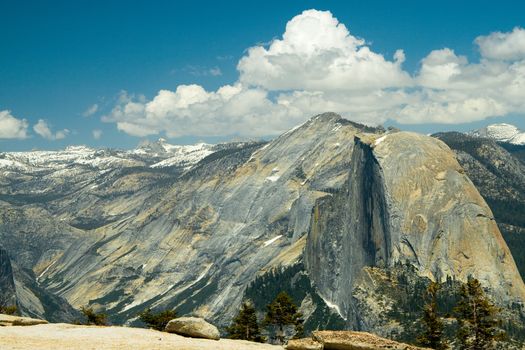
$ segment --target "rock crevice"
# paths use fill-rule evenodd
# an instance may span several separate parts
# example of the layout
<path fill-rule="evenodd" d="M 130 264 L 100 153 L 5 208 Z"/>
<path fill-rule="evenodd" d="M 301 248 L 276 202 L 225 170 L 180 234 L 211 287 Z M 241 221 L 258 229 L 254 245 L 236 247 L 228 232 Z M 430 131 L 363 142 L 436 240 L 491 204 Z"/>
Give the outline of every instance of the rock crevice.
<path fill-rule="evenodd" d="M 391 254 L 391 236 L 388 211 L 381 169 L 370 146 L 356 137 L 347 180 L 344 186 L 334 194 L 319 199 L 314 206 L 305 252 L 305 264 L 311 279 L 321 295 L 329 303 L 337 305 L 337 310 L 352 327 L 360 328 L 362 322 L 356 313 L 350 293 L 364 266 L 388 266 Z"/>

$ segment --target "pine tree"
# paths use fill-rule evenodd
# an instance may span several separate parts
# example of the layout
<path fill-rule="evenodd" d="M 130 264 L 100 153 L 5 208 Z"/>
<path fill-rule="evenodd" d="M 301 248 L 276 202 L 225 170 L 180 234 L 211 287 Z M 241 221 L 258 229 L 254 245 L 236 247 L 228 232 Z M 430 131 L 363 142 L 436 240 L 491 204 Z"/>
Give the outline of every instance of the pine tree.
<path fill-rule="evenodd" d="M 264 322 L 265 325 L 274 325 L 277 329 L 276 339 L 282 344 L 285 342 L 284 327 L 290 325 L 295 326 L 296 333 L 302 333 L 302 314 L 298 312 L 298 308 L 294 303 L 292 299 L 285 291 L 279 293 L 275 299 L 271 303 L 267 305 L 267 313 Z"/>
<path fill-rule="evenodd" d="M 305 336 L 304 327 L 304 323 L 303 325 L 304 320 L 300 318 L 303 315 L 299 314 L 300 316 L 297 320 L 295 327 L 295 333 L 293 337 L 293 339 L 297 339 L 304 338 Z"/>
<path fill-rule="evenodd" d="M 424 332 L 417 338 L 418 342 L 421 346 L 428 347 L 433 349 L 442 350 L 448 349 L 448 346 L 443 338 L 444 323 L 438 313 L 437 306 L 437 294 L 440 287 L 438 283 L 434 282 L 431 282 L 427 289 L 427 303 L 424 305 L 422 321 L 425 327 Z"/>
<path fill-rule="evenodd" d="M 11 306 L 4 306 L 0 305 L 0 314 L 15 315 L 17 314 L 17 307 L 13 305 Z"/>
<path fill-rule="evenodd" d="M 461 350 L 477 350 L 490 349 L 493 345 L 494 341 L 502 338 L 504 334 L 497 326 L 501 323 L 497 316 L 499 310 L 488 299 L 485 295 L 478 280 L 470 277 L 466 285 L 462 285 L 460 293 L 461 298 L 455 309 L 459 325 L 457 336 L 458 342 Z"/>
<path fill-rule="evenodd" d="M 177 317 L 176 311 L 172 310 L 164 310 L 157 313 L 151 312 L 153 311 L 149 308 L 139 314 L 139 319 L 143 322 L 149 327 L 160 331 L 164 331 L 167 324 L 171 320 Z"/>
<path fill-rule="evenodd" d="M 86 319 L 86 324 L 89 325 L 94 325 L 103 326 L 108 325 L 107 316 L 106 314 L 101 312 L 99 313 L 95 312 L 92 307 L 81 307 L 80 311 L 84 316 Z"/>
<path fill-rule="evenodd" d="M 261 335 L 259 325 L 257 319 L 255 308 L 248 302 L 244 302 L 241 307 L 241 309 L 238 314 L 233 321 L 232 325 L 226 329 L 229 334 L 229 339 L 240 339 L 258 342 L 264 342 L 265 338 Z"/>

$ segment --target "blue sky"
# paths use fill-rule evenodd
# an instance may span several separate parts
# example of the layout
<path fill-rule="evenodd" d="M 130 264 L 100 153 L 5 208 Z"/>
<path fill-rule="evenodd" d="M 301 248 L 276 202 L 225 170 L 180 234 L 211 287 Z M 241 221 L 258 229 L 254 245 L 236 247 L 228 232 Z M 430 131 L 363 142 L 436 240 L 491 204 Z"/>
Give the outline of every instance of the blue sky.
<path fill-rule="evenodd" d="M 443 88 L 440 78 L 418 77 L 426 83 L 404 83 L 401 74 L 416 76 L 422 67 L 421 61 L 434 50 L 449 48 L 455 53 L 439 56 L 440 69 L 455 64 L 462 69 L 462 84 L 473 84 L 468 74 L 480 60 L 480 46 L 473 41 L 479 37 L 501 32 L 520 44 L 520 33 L 509 37 L 514 28 L 525 27 L 525 4 L 515 1 L 405 1 L 400 4 L 392 1 L 376 1 L 372 4 L 362 1 L 267 1 L 256 3 L 244 1 L 197 1 L 191 2 L 153 1 L 15 1 L 0 0 L 0 48 L 0 111 L 9 111 L 9 116 L 19 121 L 25 120 L 27 131 L 15 139 L 0 131 L 0 150 L 56 149 L 72 144 L 129 148 L 146 138 L 168 137 L 172 143 L 191 143 L 202 140 L 213 142 L 237 138 L 255 138 L 271 135 L 310 116 L 303 102 L 292 101 L 304 108 L 284 111 L 275 106 L 280 96 L 290 100 L 294 91 L 324 91 L 323 100 L 311 110 L 348 103 L 366 104 L 363 95 L 396 91 L 410 91 L 398 105 L 364 113 L 342 107 L 336 111 L 361 121 L 379 122 L 425 133 L 444 130 L 464 130 L 506 120 L 525 129 L 522 106 L 508 97 L 511 93 L 489 92 L 471 88 L 465 95 L 488 110 L 451 125 L 445 111 L 442 119 L 424 119 L 420 111 L 407 110 L 405 106 L 413 101 L 425 107 L 438 101 L 447 105 L 458 102 L 457 87 L 449 85 Z M 311 76 L 299 77 L 289 85 L 267 79 L 256 62 L 280 52 L 270 49 L 272 40 L 281 40 L 288 22 L 309 8 L 329 12 L 334 19 L 346 27 L 351 37 L 365 40 L 357 46 L 366 46 L 376 55 L 383 56 L 391 73 L 388 84 L 377 86 L 366 80 L 342 94 L 316 85 Z M 176 92 L 179 85 L 197 84 L 209 95 L 226 85 L 233 86 L 240 80 L 249 97 L 239 97 L 238 108 L 245 108 L 251 119 L 225 112 L 232 106 L 213 107 L 216 97 L 203 97 L 205 107 L 190 111 L 154 109 L 152 116 L 140 111 L 128 114 L 126 106 L 147 106 L 162 90 Z M 486 47 L 497 51 L 484 55 L 500 65 L 505 62 L 508 75 L 516 74 L 507 67 L 525 60 L 525 54 L 518 50 L 509 60 L 494 46 L 506 38 L 494 42 L 486 39 Z M 429 89 L 455 90 L 446 95 L 427 97 Z M 259 46 L 269 51 L 259 56 L 249 53 L 248 48 Z M 243 73 L 238 72 L 237 65 L 242 57 L 247 58 Z M 404 113 L 405 117 L 385 120 L 387 114 Z M 403 59 L 393 59 L 398 49 L 404 50 Z M 174 103 L 180 98 L 176 93 L 166 96 Z M 215 123 L 214 111 L 221 113 L 220 122 Z M 353 84 L 351 72 L 347 81 L 333 83 Z M 423 91 L 424 97 L 411 93 L 414 89 Z M 495 104 L 488 106 L 481 98 L 487 98 Z M 252 97 L 261 91 L 267 98 Z M 41 128 L 34 128 L 42 118 Z M 277 63 L 272 68 L 284 68 Z"/>

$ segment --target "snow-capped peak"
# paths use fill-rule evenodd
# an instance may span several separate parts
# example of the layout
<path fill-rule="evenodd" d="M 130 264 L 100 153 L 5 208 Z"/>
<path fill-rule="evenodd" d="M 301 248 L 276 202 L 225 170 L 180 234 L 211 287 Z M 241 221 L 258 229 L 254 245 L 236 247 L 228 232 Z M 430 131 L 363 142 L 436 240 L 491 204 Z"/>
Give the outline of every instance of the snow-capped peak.
<path fill-rule="evenodd" d="M 199 143 L 194 145 L 178 146 L 166 144 L 165 146 L 166 151 L 174 155 L 150 166 L 153 168 L 157 168 L 173 166 L 183 166 L 188 167 L 198 162 L 205 157 L 214 152 L 214 146 L 209 144 L 203 143 Z"/>
<path fill-rule="evenodd" d="M 153 168 L 159 168 L 176 166 L 188 169 L 205 157 L 216 151 L 215 145 L 200 143 L 193 145 L 170 145 L 164 138 L 154 142 L 143 142 L 138 148 L 131 150 L 96 149 L 85 146 L 68 146 L 65 150 L 55 151 L 5 152 L 0 154 L 0 171 L 21 171 L 28 173 L 43 171 L 68 169 L 77 166 L 87 166 L 98 170 L 125 167 L 149 166 Z"/>
<path fill-rule="evenodd" d="M 469 134 L 480 137 L 484 137 L 493 139 L 500 142 L 506 142 L 519 145 L 525 145 L 525 133 L 513 125 L 505 123 L 499 123 L 497 124 L 492 124 L 480 129 L 472 131 Z"/>
<path fill-rule="evenodd" d="M 166 139 L 160 137 L 157 141 L 153 142 L 147 140 L 140 143 L 139 145 L 133 152 L 137 154 L 151 154 L 162 155 L 166 153 L 172 153 L 174 149 L 176 149 L 181 146 L 169 144 Z"/>

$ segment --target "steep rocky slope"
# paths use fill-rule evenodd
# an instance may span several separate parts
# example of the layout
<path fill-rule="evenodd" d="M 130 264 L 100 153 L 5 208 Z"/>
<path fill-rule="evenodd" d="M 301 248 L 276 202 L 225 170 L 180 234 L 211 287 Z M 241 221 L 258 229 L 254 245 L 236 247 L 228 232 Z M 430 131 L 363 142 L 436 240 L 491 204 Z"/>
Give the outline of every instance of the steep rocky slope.
<path fill-rule="evenodd" d="M 470 275 L 480 279 L 500 305 L 521 305 L 525 297 L 525 287 L 488 206 L 456 160 L 455 155 L 443 142 L 429 136 L 365 127 L 328 113 L 317 116 L 266 144 L 252 143 L 220 146 L 196 163 L 174 168 L 152 168 L 151 164 L 95 167 L 75 163 L 58 170 L 38 172 L 8 168 L 1 175 L 3 213 L 10 213 L 0 223 L 2 242 L 17 264 L 33 271 L 39 287 L 66 300 L 76 308 L 87 304 L 107 309 L 114 322 L 132 322 L 143 308 L 175 308 L 182 314 L 192 313 L 212 320 L 222 326 L 230 321 L 244 296 L 268 276 L 294 271 L 289 280 L 280 286 L 302 294 L 298 300 L 312 328 L 332 321 L 346 328 L 384 330 L 387 325 L 377 317 L 388 308 L 366 292 L 377 284 L 368 267 L 380 268 L 379 276 L 399 265 L 411 266 L 419 277 L 445 281 L 447 277 L 465 281 Z"/>
<path fill-rule="evenodd" d="M 455 152 L 458 160 L 491 208 L 501 231 L 511 250 L 522 276 L 525 277 L 525 163 L 521 156 L 525 150 L 525 146 L 512 145 L 507 143 L 498 143 L 490 139 L 471 136 L 459 133 L 441 133 L 434 135 L 448 144 Z"/>
<path fill-rule="evenodd" d="M 7 252 L 1 245 L 0 247 L 0 306 L 16 306 L 17 301 L 15 285 L 13 272 L 12 268 L 11 261 Z"/>
<path fill-rule="evenodd" d="M 73 321 L 79 315 L 65 300 L 50 292 L 41 284 L 41 278 L 65 251 L 75 244 L 86 245 L 92 244 L 102 237 L 94 230 L 132 215 L 128 210 L 137 210 L 136 205 L 147 206 L 146 199 L 173 183 L 173 179 L 207 156 L 249 145 L 244 143 L 214 145 L 174 146 L 161 139 L 154 143 L 144 143 L 134 150 L 128 151 L 91 149 L 83 146 L 69 147 L 63 151 L 45 151 L 0 153 L 0 241 L 11 258 L 17 290 L 17 302 L 21 311 L 28 315 L 44 317 L 57 321 Z"/>

